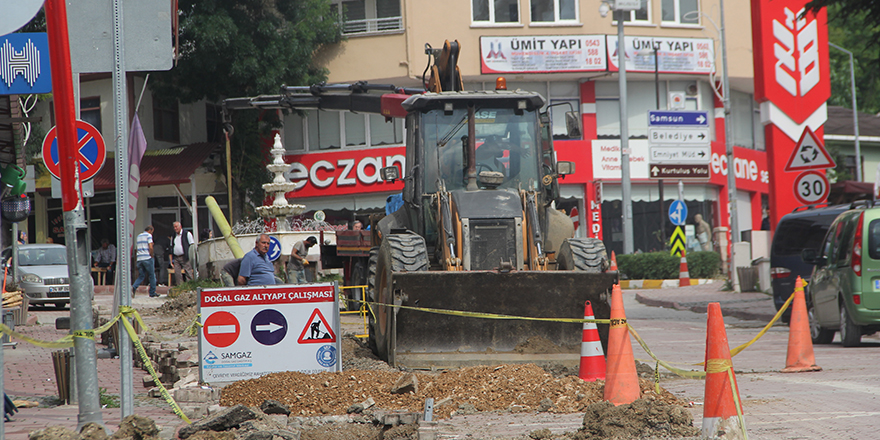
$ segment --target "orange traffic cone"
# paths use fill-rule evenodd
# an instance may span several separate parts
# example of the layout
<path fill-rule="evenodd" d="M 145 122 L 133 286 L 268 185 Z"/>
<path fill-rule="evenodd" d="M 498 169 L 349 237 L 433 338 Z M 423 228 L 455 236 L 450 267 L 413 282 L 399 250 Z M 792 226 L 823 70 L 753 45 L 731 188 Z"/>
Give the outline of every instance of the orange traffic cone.
<path fill-rule="evenodd" d="M 604 390 L 604 400 L 609 401 L 615 405 L 627 404 L 634 401 L 640 397 L 640 389 L 631 342 L 628 331 L 620 286 L 616 284 L 612 290 L 608 347 L 606 379 Z"/>
<path fill-rule="evenodd" d="M 594 322 L 584 322 L 583 326 L 583 330 L 579 376 L 583 380 L 587 381 L 604 380 L 606 376 L 606 364 L 603 350 L 601 344 L 597 327 Z M 584 319 L 589 320 L 594 319 L 594 315 L 590 301 L 586 301 L 585 306 Z"/>
<path fill-rule="evenodd" d="M 618 267 L 616 258 L 616 254 L 613 250 L 611 254 L 611 259 L 610 266 L 608 270 L 610 272 L 616 272 L 618 271 Z"/>
<path fill-rule="evenodd" d="M 815 371 L 821 371 L 821 368 L 815 364 L 815 360 L 806 308 L 803 286 L 803 281 L 799 275 L 796 281 L 789 328 L 789 339 L 787 353 L 786 366 L 781 372 L 785 373 Z"/>
<path fill-rule="evenodd" d="M 682 253 L 680 263 L 680 287 L 689 286 L 691 285 L 688 270 L 685 250 L 682 250 Z"/>
<path fill-rule="evenodd" d="M 732 364 L 728 342 L 719 303 L 708 303 L 707 315 L 706 370 L 702 434 L 703 438 L 743 438 L 745 428 L 737 419 L 738 414 L 742 413 L 741 403 Z"/>

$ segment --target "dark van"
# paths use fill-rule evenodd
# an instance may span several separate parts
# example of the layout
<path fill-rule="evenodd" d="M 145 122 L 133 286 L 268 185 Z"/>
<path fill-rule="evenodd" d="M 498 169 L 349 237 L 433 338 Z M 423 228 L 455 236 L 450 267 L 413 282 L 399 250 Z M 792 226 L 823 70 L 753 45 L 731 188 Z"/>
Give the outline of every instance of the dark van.
<path fill-rule="evenodd" d="M 814 265 L 805 262 L 800 256 L 805 249 L 819 249 L 830 226 L 840 214 L 850 209 L 866 204 L 866 202 L 855 202 L 850 204 L 830 206 L 813 205 L 796 208 L 793 212 L 782 217 L 775 230 L 771 247 L 770 261 L 771 265 L 771 287 L 775 306 L 778 311 L 794 291 L 795 283 L 798 276 L 802 277 L 805 281 L 809 281 Z M 790 308 L 782 317 L 784 322 L 789 322 Z"/>

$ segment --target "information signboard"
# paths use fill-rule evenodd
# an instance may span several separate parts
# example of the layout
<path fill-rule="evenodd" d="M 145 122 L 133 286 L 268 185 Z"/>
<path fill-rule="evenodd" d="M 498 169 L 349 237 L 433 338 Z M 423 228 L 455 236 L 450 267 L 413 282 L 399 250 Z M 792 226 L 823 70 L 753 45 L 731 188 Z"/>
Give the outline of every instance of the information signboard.
<path fill-rule="evenodd" d="M 228 382 L 260 377 L 266 374 L 282 371 L 298 371 L 308 373 L 327 371 L 341 372 L 338 290 L 334 282 L 302 285 L 252 286 L 205 289 L 200 290 L 200 315 L 203 319 L 199 342 L 200 378 L 202 382 Z"/>

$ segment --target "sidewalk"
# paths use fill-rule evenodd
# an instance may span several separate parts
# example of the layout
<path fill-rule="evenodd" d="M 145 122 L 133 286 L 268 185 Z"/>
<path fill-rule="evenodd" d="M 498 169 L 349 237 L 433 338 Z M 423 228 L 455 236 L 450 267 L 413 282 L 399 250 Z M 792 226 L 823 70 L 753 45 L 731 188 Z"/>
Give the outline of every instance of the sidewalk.
<path fill-rule="evenodd" d="M 777 312 L 771 295 L 759 292 L 745 292 L 721 291 L 724 283 L 720 281 L 692 286 L 645 290 L 624 290 L 624 294 L 634 293 L 638 302 L 649 306 L 671 308 L 682 310 L 688 310 L 699 313 L 706 313 L 707 305 L 712 302 L 720 303 L 723 316 L 732 316 L 742 319 L 769 322 Z"/>
<path fill-rule="evenodd" d="M 77 425 L 78 405 L 51 406 L 57 401 L 58 392 L 51 352 L 61 350 L 43 348 L 21 341 L 15 346 L 4 349 L 4 373 L 5 391 L 12 398 L 40 402 L 42 407 L 32 408 L 20 408 L 11 421 L 4 423 L 5 439 L 14 440 L 26 440 L 29 432 L 51 426 L 62 426 L 75 430 Z M 182 423 L 163 400 L 147 396 L 148 389 L 142 386 L 141 379 L 146 373 L 136 367 L 133 372 L 134 384 L 134 413 L 154 419 L 161 430 L 160 437 L 171 438 Z M 55 330 L 55 318 L 69 316 L 69 309 L 40 308 L 29 311 L 31 316 L 38 316 L 39 322 L 35 325 L 16 327 L 16 331 L 41 340 L 53 341 L 66 335 L 68 330 Z M 118 396 L 120 391 L 120 366 L 119 359 L 98 358 L 97 362 L 99 387 L 105 389 L 107 395 Z M 100 308 L 102 317 L 109 316 L 113 301 L 112 286 L 96 286 L 95 304 Z M 167 297 L 149 298 L 146 287 L 141 287 L 131 304 L 139 310 L 158 307 Z M 121 419 L 120 408 L 103 408 L 102 413 L 103 422 L 109 432 L 115 432 Z M 167 293 L 168 287 L 159 287 L 156 292 L 161 295 Z M 97 349 L 106 348 L 99 344 Z"/>

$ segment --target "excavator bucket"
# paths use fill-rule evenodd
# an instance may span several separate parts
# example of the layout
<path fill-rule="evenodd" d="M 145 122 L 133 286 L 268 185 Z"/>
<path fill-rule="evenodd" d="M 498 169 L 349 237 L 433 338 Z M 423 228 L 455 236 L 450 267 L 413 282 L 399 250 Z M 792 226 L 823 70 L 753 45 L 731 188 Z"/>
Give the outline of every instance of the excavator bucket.
<path fill-rule="evenodd" d="M 584 302 L 590 300 L 597 319 L 607 319 L 610 314 L 609 298 L 612 286 L 618 279 L 616 273 L 600 274 L 571 271 L 525 271 L 506 273 L 477 271 L 473 272 L 421 272 L 393 273 L 392 280 L 393 303 L 409 307 L 442 309 L 462 312 L 456 316 L 395 307 L 391 314 L 388 360 L 392 365 L 416 369 L 429 368 L 448 368 L 472 365 L 492 365 L 512 363 L 533 363 L 543 366 L 560 365 L 576 369 L 579 362 L 583 323 L 570 323 L 527 320 L 522 318 L 552 318 L 583 319 Z M 477 316 L 484 313 L 514 316 L 510 319 L 491 319 Z M 599 325 L 600 338 L 606 346 L 608 325 Z"/>

